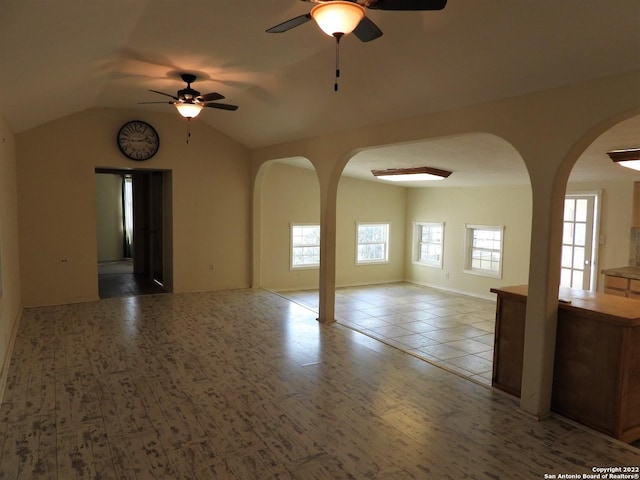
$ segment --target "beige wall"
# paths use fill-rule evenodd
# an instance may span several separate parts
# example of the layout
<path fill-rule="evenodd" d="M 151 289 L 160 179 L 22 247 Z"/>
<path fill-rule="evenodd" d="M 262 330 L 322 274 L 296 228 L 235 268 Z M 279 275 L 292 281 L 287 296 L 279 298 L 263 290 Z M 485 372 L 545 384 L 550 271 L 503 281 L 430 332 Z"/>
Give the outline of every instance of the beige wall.
<path fill-rule="evenodd" d="M 14 135 L 0 114 L 0 274 L 2 278 L 2 285 L 0 297 L 0 402 L 6 379 L 9 363 L 10 348 L 16 332 L 21 311 L 21 298 L 19 260 L 18 229 L 18 217 L 16 183 L 16 159 Z"/>
<path fill-rule="evenodd" d="M 262 251 L 261 282 L 262 287 L 275 290 L 308 289 L 318 288 L 318 268 L 290 270 L 290 223 L 319 224 L 319 185 L 314 171 L 306 168 L 298 168 L 274 161 L 262 168 L 267 169 L 263 178 L 260 202 L 263 213 L 261 229 L 262 241 L 260 247 Z"/>
<path fill-rule="evenodd" d="M 96 209 L 98 261 L 110 261 L 122 259 L 123 255 L 122 194 L 122 176 L 114 174 L 101 173 L 96 175 Z"/>
<path fill-rule="evenodd" d="M 399 281 L 404 279 L 404 227 L 405 189 L 344 177 L 340 181 L 338 196 L 337 243 L 338 247 L 337 262 L 337 286 Z M 273 162 L 263 168 L 268 169 L 264 176 L 261 199 L 262 217 L 262 286 L 273 290 L 318 289 L 318 268 L 290 270 L 290 223 L 319 223 L 319 189 L 317 177 L 313 170 Z M 364 222 L 390 222 L 390 263 L 355 266 L 356 221 Z"/>
<path fill-rule="evenodd" d="M 407 250 L 407 280 L 417 283 L 488 298 L 494 298 L 489 288 L 510 285 L 528 283 L 532 201 L 530 185 L 477 188 L 414 188 L 408 189 L 406 238 L 405 242 Z M 504 226 L 504 258 L 502 279 L 464 273 L 464 224 L 499 225 Z M 413 224 L 417 221 L 445 223 L 444 235 L 443 268 L 439 269 L 416 264 L 412 262 Z"/>
<path fill-rule="evenodd" d="M 532 201 L 530 185 L 472 188 L 403 188 L 359 180 L 343 176 L 340 181 L 338 195 L 336 285 L 341 286 L 399 281 L 407 281 L 486 298 L 495 298 L 489 288 L 528 283 Z M 314 171 L 274 162 L 267 167 L 261 200 L 263 210 L 263 253 L 263 287 L 277 290 L 318 289 L 318 269 L 290 270 L 289 223 L 319 223 L 319 187 Z M 570 184 L 566 192 L 600 192 L 602 202 L 600 234 L 604 241 L 599 247 L 598 270 L 626 265 L 628 260 L 630 222 L 633 194 L 633 182 L 603 182 L 584 184 Z M 465 223 L 474 224 L 501 225 L 505 226 L 504 267 L 501 279 L 463 273 L 464 253 L 464 227 Z M 355 226 L 357 221 L 392 221 L 390 264 L 355 266 Z M 445 222 L 445 243 L 442 269 L 412 263 L 413 245 L 413 225 L 415 221 Z M 599 274 L 598 290 L 602 290 L 602 280 Z"/>
<path fill-rule="evenodd" d="M 25 306 L 47 305 L 93 300 L 97 298 L 96 167 L 172 170 L 173 286 L 176 292 L 199 291 L 248 286 L 250 282 L 250 170 L 248 149 L 197 120 L 192 122 L 190 143 L 186 145 L 186 122 L 173 112 L 157 114 L 136 111 L 92 109 L 39 126 L 16 136 L 18 164 L 18 189 L 21 247 L 20 253 L 23 302 Z M 120 152 L 114 139 L 122 124 L 133 119 L 144 120 L 153 125 L 160 135 L 160 151 L 150 160 L 142 163 L 129 161 Z"/>
<path fill-rule="evenodd" d="M 406 188 L 374 182 L 361 180 L 343 176 L 340 180 L 337 201 L 337 227 L 336 282 L 338 286 L 347 286 L 402 281 L 405 277 L 404 267 L 405 247 L 404 238 L 405 226 Z M 389 262 L 380 264 L 356 265 L 356 222 L 375 223 L 390 222 L 389 241 Z"/>

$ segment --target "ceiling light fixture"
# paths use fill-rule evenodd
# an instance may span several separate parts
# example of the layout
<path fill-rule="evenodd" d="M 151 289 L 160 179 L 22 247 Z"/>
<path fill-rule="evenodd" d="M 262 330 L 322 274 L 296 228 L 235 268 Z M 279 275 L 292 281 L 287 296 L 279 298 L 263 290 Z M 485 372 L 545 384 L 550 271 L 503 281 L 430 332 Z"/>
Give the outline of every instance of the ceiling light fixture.
<path fill-rule="evenodd" d="M 188 119 L 194 118 L 198 116 L 204 106 L 200 104 L 177 101 L 174 105 L 180 114 L 184 117 Z"/>
<path fill-rule="evenodd" d="M 396 168 L 380 170 L 371 170 L 372 174 L 379 179 L 393 181 L 425 181 L 442 180 L 450 176 L 452 172 L 430 167 L 416 167 L 412 168 Z"/>
<path fill-rule="evenodd" d="M 311 16 L 322 31 L 336 39 L 336 71 L 335 76 L 334 91 L 338 91 L 338 79 L 340 75 L 339 64 L 339 47 L 340 39 L 354 30 L 365 16 L 365 10 L 363 6 L 351 1 L 336 0 L 332 0 L 325 3 L 321 3 L 313 7 L 310 13 Z"/>
<path fill-rule="evenodd" d="M 635 170 L 640 171 L 640 148 L 633 148 L 629 149 L 616 150 L 608 152 L 607 154 L 613 162 L 621 166 Z"/>
<path fill-rule="evenodd" d="M 346 35 L 352 32 L 357 26 L 365 15 L 364 7 L 356 3 L 348 1 L 335 0 L 325 3 L 321 3 L 313 7 L 311 11 L 311 15 L 319 27 L 329 36 Z"/>

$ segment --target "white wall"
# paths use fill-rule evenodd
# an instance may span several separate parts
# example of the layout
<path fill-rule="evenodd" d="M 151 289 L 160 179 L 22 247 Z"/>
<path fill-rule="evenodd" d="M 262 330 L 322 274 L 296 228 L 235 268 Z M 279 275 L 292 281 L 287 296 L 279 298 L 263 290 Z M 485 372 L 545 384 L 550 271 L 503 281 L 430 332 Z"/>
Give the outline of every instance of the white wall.
<path fill-rule="evenodd" d="M 16 135 L 19 218 L 21 242 L 20 247 L 23 305 L 30 306 L 70 303 L 97 299 L 97 236 L 95 171 L 97 167 L 122 169 L 141 168 L 171 171 L 173 243 L 173 290 L 177 292 L 213 290 L 249 286 L 251 266 L 250 230 L 251 200 L 249 152 L 246 148 L 200 121 L 192 121 L 190 143 L 186 145 L 186 123 L 174 112 L 156 113 L 122 110 L 91 109 L 34 128 Z M 134 162 L 121 155 L 116 143 L 116 134 L 122 125 L 133 118 L 143 120 L 153 125 L 160 135 L 160 148 L 155 157 L 145 162 Z"/>

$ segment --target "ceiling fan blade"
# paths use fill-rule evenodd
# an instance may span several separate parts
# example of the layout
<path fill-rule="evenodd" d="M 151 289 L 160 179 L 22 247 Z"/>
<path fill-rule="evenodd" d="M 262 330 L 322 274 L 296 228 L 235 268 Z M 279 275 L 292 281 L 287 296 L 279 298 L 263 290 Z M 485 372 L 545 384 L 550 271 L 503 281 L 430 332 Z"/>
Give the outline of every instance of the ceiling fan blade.
<path fill-rule="evenodd" d="M 175 103 L 173 102 L 167 102 L 165 101 L 161 102 L 157 101 L 159 102 L 138 102 L 138 104 L 169 104 L 173 105 Z"/>
<path fill-rule="evenodd" d="M 267 33 L 282 33 L 305 23 L 311 20 L 311 14 L 307 13 L 293 18 L 266 30 Z"/>
<path fill-rule="evenodd" d="M 366 7 L 371 9 L 388 10 L 403 10 L 418 11 L 441 10 L 446 6 L 448 0 L 368 0 L 365 4 Z"/>
<path fill-rule="evenodd" d="M 234 111 L 238 109 L 238 106 L 234 105 L 219 103 L 207 103 L 203 105 L 204 107 L 215 108 L 225 110 Z"/>
<path fill-rule="evenodd" d="M 375 25 L 375 23 L 365 16 L 354 30 L 353 33 L 357 38 L 363 42 L 367 42 L 378 38 L 382 36 L 383 32 Z"/>
<path fill-rule="evenodd" d="M 205 94 L 198 97 L 198 100 L 202 102 L 208 102 L 222 99 L 226 98 L 224 96 L 216 92 L 212 92 L 212 93 Z"/>
<path fill-rule="evenodd" d="M 162 92 L 155 90 L 150 89 L 149 91 L 163 95 L 170 97 L 177 101 L 179 100 L 179 98 L 173 95 Z"/>

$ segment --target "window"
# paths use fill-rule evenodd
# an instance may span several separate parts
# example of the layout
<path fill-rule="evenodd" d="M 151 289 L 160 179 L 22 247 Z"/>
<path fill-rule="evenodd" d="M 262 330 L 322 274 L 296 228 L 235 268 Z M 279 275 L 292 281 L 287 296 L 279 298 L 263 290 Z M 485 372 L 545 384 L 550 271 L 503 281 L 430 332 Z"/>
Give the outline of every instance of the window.
<path fill-rule="evenodd" d="M 291 224 L 291 269 L 302 268 L 311 268 L 318 267 L 320 262 L 320 225 L 314 224 L 309 224 L 305 225 L 299 224 Z"/>
<path fill-rule="evenodd" d="M 421 264 L 434 267 L 442 268 L 443 242 L 444 223 L 420 222 L 414 222 L 414 246 L 415 252 L 414 257 L 414 261 Z"/>
<path fill-rule="evenodd" d="M 389 223 L 379 223 L 373 224 L 357 223 L 357 264 L 377 263 L 388 262 Z"/>
<path fill-rule="evenodd" d="M 466 234 L 465 237 L 465 272 L 469 273 L 500 278 L 502 277 L 503 226 L 465 225 Z"/>

